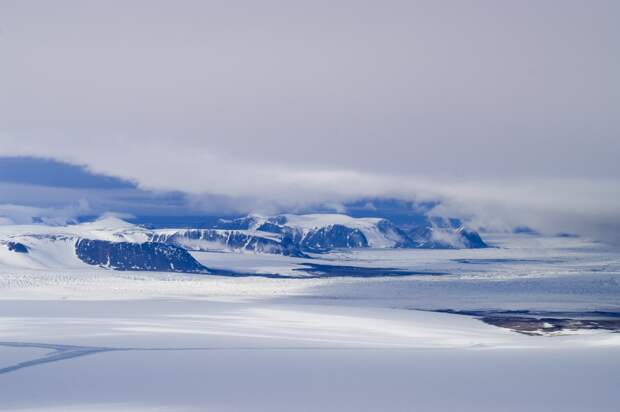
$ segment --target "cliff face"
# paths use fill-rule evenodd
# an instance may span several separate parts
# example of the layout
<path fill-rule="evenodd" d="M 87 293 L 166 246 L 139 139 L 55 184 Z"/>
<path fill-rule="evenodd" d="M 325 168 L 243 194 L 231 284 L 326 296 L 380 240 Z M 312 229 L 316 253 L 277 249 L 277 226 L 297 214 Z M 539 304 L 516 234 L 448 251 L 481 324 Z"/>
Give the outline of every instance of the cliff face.
<path fill-rule="evenodd" d="M 179 230 L 168 230 L 153 232 L 150 241 L 176 245 L 189 250 L 215 250 L 222 249 L 230 251 L 245 251 L 259 253 L 281 254 L 286 256 L 301 257 L 307 256 L 301 250 L 293 238 L 285 233 L 277 236 L 267 232 L 258 231 L 250 232 L 244 229 L 237 230 L 229 229 L 181 229 Z"/>
<path fill-rule="evenodd" d="M 88 264 L 110 268 L 116 270 L 185 272 L 190 273 L 207 273 L 208 269 L 199 263 L 184 249 L 174 245 L 152 242 L 139 243 L 123 242 L 113 242 L 102 240 L 80 239 L 76 242 L 76 253 L 79 259 Z"/>
<path fill-rule="evenodd" d="M 311 252 L 322 252 L 337 248 L 363 248 L 368 247 L 368 240 L 361 230 L 347 227 L 342 225 L 337 224 L 324 227 L 308 232 L 302 239 L 300 243 L 301 249 Z"/>

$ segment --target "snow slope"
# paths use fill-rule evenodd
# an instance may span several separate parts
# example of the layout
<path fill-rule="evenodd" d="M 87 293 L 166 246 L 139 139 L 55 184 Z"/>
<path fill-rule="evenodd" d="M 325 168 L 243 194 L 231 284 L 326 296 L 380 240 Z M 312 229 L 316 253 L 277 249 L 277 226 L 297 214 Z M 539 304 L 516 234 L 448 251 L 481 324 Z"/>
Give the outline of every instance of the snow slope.
<path fill-rule="evenodd" d="M 549 337 L 527 336 L 465 316 L 430 312 L 418 309 L 465 309 L 620 310 L 620 255 L 615 251 L 584 239 L 546 238 L 527 236 L 497 236 L 491 239 L 498 248 L 461 250 L 359 249 L 333 252 L 312 260 L 284 256 L 194 252 L 194 256 L 209 267 L 264 273 L 288 273 L 310 261 L 325 264 L 425 269 L 442 275 L 365 278 L 276 278 L 211 276 L 149 272 L 115 272 L 92 266 L 55 269 L 0 265 L 0 410 L 193 411 L 371 411 L 450 410 L 473 411 L 616 411 L 620 396 L 615 386 L 620 376 L 620 340 L 617 333 L 594 331 Z"/>

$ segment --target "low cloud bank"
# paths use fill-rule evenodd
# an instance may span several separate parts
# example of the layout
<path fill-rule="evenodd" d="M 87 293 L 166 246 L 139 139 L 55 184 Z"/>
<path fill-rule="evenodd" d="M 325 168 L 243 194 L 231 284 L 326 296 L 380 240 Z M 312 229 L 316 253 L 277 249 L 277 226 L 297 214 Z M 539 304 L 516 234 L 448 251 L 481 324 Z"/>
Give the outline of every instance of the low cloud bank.
<path fill-rule="evenodd" d="M 239 214 L 255 212 L 266 214 L 301 211 L 319 207 L 339 210 L 343 203 L 366 197 L 390 197 L 417 201 L 440 201 L 439 205 L 432 210 L 433 214 L 448 217 L 459 217 L 467 221 L 473 228 L 491 231 L 509 231 L 518 226 L 529 226 L 541 232 L 551 234 L 562 232 L 576 233 L 620 244 L 620 186 L 616 180 L 588 178 L 488 179 L 437 179 L 414 176 L 364 173 L 352 170 L 302 170 L 255 163 L 250 166 L 216 157 L 210 166 L 202 167 L 194 162 L 173 161 L 165 168 L 152 167 L 150 159 L 104 159 L 92 159 L 91 170 L 99 172 L 114 171 L 113 175 L 137 182 L 140 188 L 117 190 L 84 190 L 1 184 L 4 201 L 13 203 L 0 206 L 3 222 L 28 223 L 36 220 L 54 223 L 66 221 L 81 214 L 101 214 L 107 211 L 140 214 Z M 221 166 L 225 172 L 213 174 Z M 175 195 L 168 194 L 173 187 Z"/>
<path fill-rule="evenodd" d="M 60 208 L 43 208 L 23 205 L 7 204 L 0 204 L 0 225 L 10 225 L 23 224 L 42 223 L 50 225 L 65 225 L 69 223 L 74 223 L 76 218 L 82 215 L 88 214 L 90 210 L 88 203 L 84 200 L 79 203 Z"/>

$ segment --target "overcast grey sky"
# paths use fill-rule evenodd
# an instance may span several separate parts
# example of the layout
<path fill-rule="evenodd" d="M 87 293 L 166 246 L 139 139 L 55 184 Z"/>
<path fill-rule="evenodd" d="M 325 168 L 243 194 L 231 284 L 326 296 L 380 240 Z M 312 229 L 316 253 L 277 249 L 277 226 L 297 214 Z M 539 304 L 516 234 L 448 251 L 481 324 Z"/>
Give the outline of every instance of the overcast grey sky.
<path fill-rule="evenodd" d="M 455 207 L 487 214 L 487 218 L 512 219 L 512 215 L 549 223 L 552 216 L 570 221 L 581 215 L 581 226 L 598 225 L 620 214 L 620 1 L 411 1 L 56 1 L 0 0 L 0 155 L 47 156 L 88 166 L 91 170 L 130 179 L 147 189 L 184 191 L 199 199 L 202 193 L 261 198 L 261 202 L 299 202 L 374 194 L 394 194 L 444 197 Z"/>

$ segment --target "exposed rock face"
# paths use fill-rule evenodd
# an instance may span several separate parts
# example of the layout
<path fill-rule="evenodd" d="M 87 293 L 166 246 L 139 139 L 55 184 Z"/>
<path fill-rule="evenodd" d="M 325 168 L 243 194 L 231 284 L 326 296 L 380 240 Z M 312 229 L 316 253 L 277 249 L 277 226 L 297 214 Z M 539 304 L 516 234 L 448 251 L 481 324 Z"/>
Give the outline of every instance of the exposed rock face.
<path fill-rule="evenodd" d="M 0 248 L 5 247 L 5 257 L 20 264 L 56 267 L 64 265 L 82 267 L 82 262 L 117 270 L 187 272 L 192 273 L 216 273 L 197 262 L 189 252 L 200 251 L 243 252 L 277 254 L 294 257 L 311 258 L 312 254 L 323 253 L 338 249 L 370 248 L 377 249 L 408 248 L 471 248 L 486 247 L 485 243 L 476 232 L 465 229 L 459 221 L 435 221 L 427 220 L 427 224 L 415 226 L 397 225 L 387 219 L 375 217 L 358 218 L 343 214 L 326 214 L 251 216 L 233 220 L 211 220 L 220 228 L 152 229 L 109 217 L 73 225 L 62 226 L 30 225 L 14 233 L 6 233 L 0 240 Z M 19 258 L 14 253 L 23 254 Z"/>
<path fill-rule="evenodd" d="M 176 245 L 191 250 L 223 250 L 278 254 L 297 257 L 307 257 L 306 253 L 323 253 L 334 249 L 375 247 L 380 248 L 432 248 L 441 249 L 464 248 L 478 248 L 487 246 L 476 232 L 464 229 L 458 221 L 428 222 L 428 225 L 405 229 L 397 226 L 387 219 L 357 219 L 342 215 L 281 215 L 270 217 L 250 216 L 232 220 L 220 220 L 216 229 L 168 229 L 153 231 L 150 241 Z"/>
<path fill-rule="evenodd" d="M 259 232 L 250 233 L 244 230 L 198 229 L 189 229 L 185 230 L 169 231 L 170 230 L 155 232 L 151 238 L 151 242 L 158 242 L 175 245 L 191 250 L 209 250 L 221 248 L 233 251 L 247 251 L 259 253 L 265 253 L 280 254 L 288 256 L 305 257 L 292 237 L 285 233 L 281 236 L 271 236 L 266 232 L 262 234 Z"/>
<path fill-rule="evenodd" d="M 336 224 L 309 231 L 301 240 L 300 245 L 302 250 L 316 253 L 325 252 L 337 248 L 361 248 L 368 247 L 368 243 L 367 239 L 361 230 L 357 229 L 353 229 L 339 224 Z"/>
<path fill-rule="evenodd" d="M 465 229 L 466 228 L 461 228 L 459 232 L 463 239 L 465 243 L 467 248 L 485 248 L 489 246 L 483 241 L 481 237 L 477 232 Z"/>
<path fill-rule="evenodd" d="M 381 219 L 377 224 L 377 229 L 388 239 L 393 240 L 395 248 L 415 248 L 419 246 L 410 239 L 406 232 L 387 219 Z"/>
<path fill-rule="evenodd" d="M 7 247 L 9 251 L 12 251 L 18 253 L 28 253 L 28 247 L 21 243 L 17 242 L 16 242 L 11 241 L 7 242 Z"/>
<path fill-rule="evenodd" d="M 207 273 L 207 268 L 200 264 L 184 249 L 174 245 L 152 242 L 139 243 L 123 242 L 113 242 L 101 240 L 79 239 L 76 243 L 76 253 L 80 260 L 88 264 L 106 267 L 116 270 L 185 272 L 190 273 Z"/>

